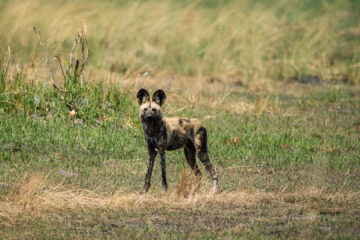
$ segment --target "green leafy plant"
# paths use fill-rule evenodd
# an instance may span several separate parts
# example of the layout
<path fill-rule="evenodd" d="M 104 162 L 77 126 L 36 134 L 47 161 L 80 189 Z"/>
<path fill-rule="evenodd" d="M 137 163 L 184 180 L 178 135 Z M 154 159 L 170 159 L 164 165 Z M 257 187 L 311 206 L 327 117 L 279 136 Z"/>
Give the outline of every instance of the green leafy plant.
<path fill-rule="evenodd" d="M 79 32 L 75 34 L 74 40 L 70 54 L 70 58 L 69 63 L 65 65 L 65 70 L 61 59 L 58 55 L 52 56 L 48 55 L 43 42 L 42 42 L 39 30 L 34 26 L 34 31 L 37 36 L 44 55 L 46 60 L 45 61 L 49 69 L 50 73 L 50 81 L 53 87 L 60 92 L 60 98 L 64 100 L 64 102 L 70 110 L 70 115 L 74 115 L 76 110 L 76 103 L 80 102 L 80 96 L 83 90 L 83 84 L 84 80 L 83 73 L 85 67 L 88 61 L 88 45 L 86 35 L 86 27 L 82 26 Z M 64 82 L 62 87 L 58 86 L 53 79 L 54 78 L 53 69 L 52 59 L 56 59 L 60 67 Z M 80 47 L 80 56 L 76 59 L 76 49 Z"/>

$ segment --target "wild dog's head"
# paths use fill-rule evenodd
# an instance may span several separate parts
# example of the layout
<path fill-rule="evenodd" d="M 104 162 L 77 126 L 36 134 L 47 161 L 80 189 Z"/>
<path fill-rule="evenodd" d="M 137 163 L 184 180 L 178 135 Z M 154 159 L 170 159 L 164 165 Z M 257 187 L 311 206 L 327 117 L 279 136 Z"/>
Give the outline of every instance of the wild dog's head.
<path fill-rule="evenodd" d="M 142 122 L 147 121 L 145 122 L 159 120 L 162 118 L 162 114 L 161 107 L 164 103 L 166 98 L 166 95 L 164 91 L 160 89 L 156 91 L 153 95 L 151 99 L 149 94 L 148 91 L 144 89 L 140 89 L 137 94 L 137 99 L 140 106 L 140 117 Z"/>

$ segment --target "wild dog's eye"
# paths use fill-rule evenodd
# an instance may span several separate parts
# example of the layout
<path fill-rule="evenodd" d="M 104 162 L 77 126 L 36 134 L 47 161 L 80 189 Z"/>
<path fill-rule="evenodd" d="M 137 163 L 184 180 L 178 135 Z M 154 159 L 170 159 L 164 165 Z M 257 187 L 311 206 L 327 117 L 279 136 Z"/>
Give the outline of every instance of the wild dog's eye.
<path fill-rule="evenodd" d="M 151 111 L 156 112 L 156 109 L 154 108 L 151 109 L 153 110 Z"/>
<path fill-rule="evenodd" d="M 147 111 L 149 109 L 145 108 L 144 107 L 144 111 Z"/>

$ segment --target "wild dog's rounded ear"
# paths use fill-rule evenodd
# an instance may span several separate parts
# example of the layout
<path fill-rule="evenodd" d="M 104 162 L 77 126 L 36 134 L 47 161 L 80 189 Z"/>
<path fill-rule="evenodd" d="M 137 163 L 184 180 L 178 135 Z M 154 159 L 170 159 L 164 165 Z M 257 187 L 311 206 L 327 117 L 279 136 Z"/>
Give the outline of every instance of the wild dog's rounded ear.
<path fill-rule="evenodd" d="M 137 94 L 137 97 L 139 105 L 140 105 L 144 102 L 146 101 L 150 101 L 150 96 L 147 90 L 143 89 L 140 89 Z"/>
<path fill-rule="evenodd" d="M 158 90 L 153 94 L 152 99 L 155 102 L 161 106 L 164 104 L 166 97 L 166 95 L 164 91 L 160 89 Z"/>

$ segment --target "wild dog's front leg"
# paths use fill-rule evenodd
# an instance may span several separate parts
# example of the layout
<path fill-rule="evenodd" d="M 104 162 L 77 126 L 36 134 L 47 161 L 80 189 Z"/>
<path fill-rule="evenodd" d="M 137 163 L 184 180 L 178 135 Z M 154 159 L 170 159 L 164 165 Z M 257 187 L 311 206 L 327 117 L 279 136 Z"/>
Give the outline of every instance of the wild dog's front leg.
<path fill-rule="evenodd" d="M 160 161 L 162 173 L 162 179 L 163 191 L 166 192 L 167 192 L 168 184 L 167 186 L 166 172 L 166 168 L 165 155 L 165 151 L 163 150 L 158 152 L 160 153 Z"/>
<path fill-rule="evenodd" d="M 156 150 L 152 147 L 148 145 L 148 155 L 149 153 L 148 162 L 148 166 L 146 175 L 144 188 L 144 192 L 147 192 L 150 187 L 151 183 L 151 176 L 153 168 L 154 162 L 154 160 L 157 154 Z"/>

